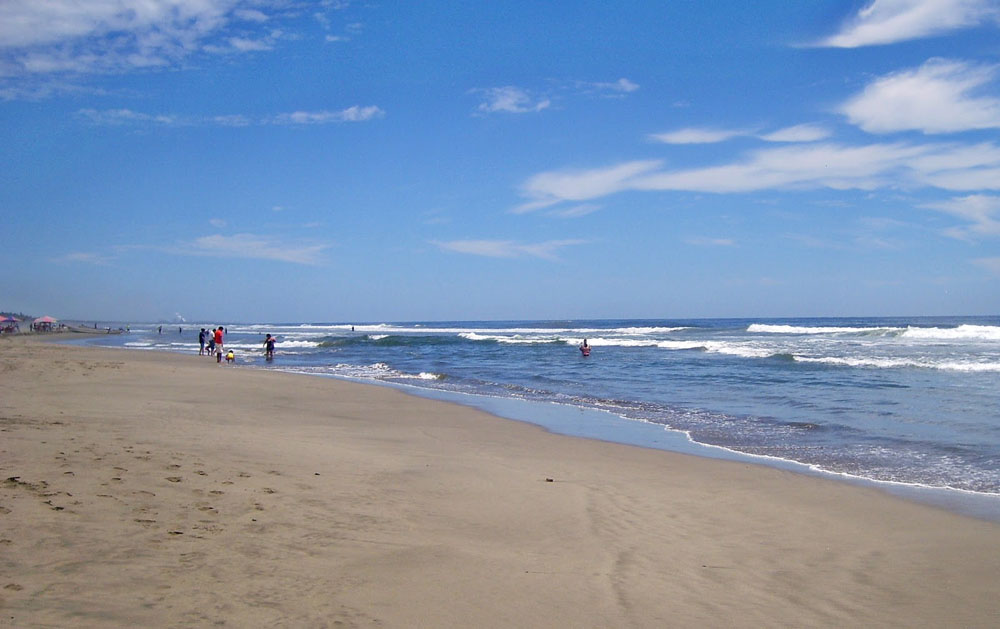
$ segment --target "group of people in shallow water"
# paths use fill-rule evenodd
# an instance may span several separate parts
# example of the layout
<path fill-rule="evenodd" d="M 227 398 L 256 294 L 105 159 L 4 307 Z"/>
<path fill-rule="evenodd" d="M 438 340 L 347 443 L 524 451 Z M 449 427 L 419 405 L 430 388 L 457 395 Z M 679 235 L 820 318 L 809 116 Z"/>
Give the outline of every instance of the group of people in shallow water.
<path fill-rule="evenodd" d="M 199 335 L 199 355 L 217 356 L 217 362 L 221 362 L 224 354 L 227 363 L 235 363 L 235 352 L 231 349 L 225 353 L 224 344 L 224 337 L 226 330 L 222 325 L 213 330 L 201 329 Z M 273 360 L 276 338 L 270 334 L 267 334 L 263 343 L 265 351 L 265 357 L 267 361 Z"/>

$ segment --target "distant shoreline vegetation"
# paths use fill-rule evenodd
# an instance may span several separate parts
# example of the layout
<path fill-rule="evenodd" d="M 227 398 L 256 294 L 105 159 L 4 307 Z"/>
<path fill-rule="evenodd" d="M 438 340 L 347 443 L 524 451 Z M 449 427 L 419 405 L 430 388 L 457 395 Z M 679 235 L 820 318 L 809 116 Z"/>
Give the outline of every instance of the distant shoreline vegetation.
<path fill-rule="evenodd" d="M 37 317 L 32 315 L 28 315 L 20 312 L 16 312 L 0 311 L 0 317 L 6 317 L 11 316 L 19 319 L 23 321 L 32 320 Z"/>

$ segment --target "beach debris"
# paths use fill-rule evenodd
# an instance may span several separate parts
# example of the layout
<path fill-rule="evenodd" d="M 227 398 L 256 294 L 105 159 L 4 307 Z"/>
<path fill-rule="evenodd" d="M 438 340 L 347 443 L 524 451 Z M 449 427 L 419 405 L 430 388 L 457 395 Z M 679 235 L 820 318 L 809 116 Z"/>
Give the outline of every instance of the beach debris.
<path fill-rule="evenodd" d="M 552 478 L 547 478 L 546 477 L 545 482 L 554 482 L 554 479 Z"/>

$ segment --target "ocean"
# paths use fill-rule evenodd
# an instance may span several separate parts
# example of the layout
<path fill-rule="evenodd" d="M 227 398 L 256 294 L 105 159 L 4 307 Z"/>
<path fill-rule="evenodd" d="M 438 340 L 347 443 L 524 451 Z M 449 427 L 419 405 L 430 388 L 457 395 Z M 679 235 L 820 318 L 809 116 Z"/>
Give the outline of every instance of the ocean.
<path fill-rule="evenodd" d="M 188 323 L 184 324 L 130 324 L 128 334 L 99 336 L 76 342 L 83 344 L 198 354 L 198 329 L 226 326 L 226 348 L 235 350 L 237 365 L 403 386 L 412 392 L 457 401 L 573 435 L 756 462 L 913 492 L 917 496 L 993 518 L 1000 514 L 1000 317 L 621 320 L 357 323 Z M 274 361 L 265 361 L 262 344 L 266 332 L 278 337 Z M 585 338 L 593 351 L 586 357 L 577 349 Z"/>

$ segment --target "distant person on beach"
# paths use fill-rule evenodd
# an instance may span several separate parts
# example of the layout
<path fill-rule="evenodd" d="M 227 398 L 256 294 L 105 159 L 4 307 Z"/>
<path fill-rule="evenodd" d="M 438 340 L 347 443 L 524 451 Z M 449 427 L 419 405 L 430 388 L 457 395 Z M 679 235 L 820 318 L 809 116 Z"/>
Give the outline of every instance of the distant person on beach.
<path fill-rule="evenodd" d="M 221 354 L 223 351 L 223 327 L 219 326 L 214 332 L 215 351 Z"/>
<path fill-rule="evenodd" d="M 276 339 L 271 334 L 267 334 L 264 342 L 265 350 L 265 354 L 266 360 L 272 360 L 274 353 L 274 347 Z"/>
<path fill-rule="evenodd" d="M 162 334 L 162 326 L 159 326 L 158 329 L 158 334 Z"/>
<path fill-rule="evenodd" d="M 579 348 L 583 356 L 589 356 L 590 354 L 591 348 L 588 343 L 587 339 L 584 339 L 582 344 Z"/>
<path fill-rule="evenodd" d="M 200 346 L 199 355 L 204 355 L 205 353 L 206 339 L 207 333 L 205 329 L 201 328 L 199 335 L 199 344 Z"/>

